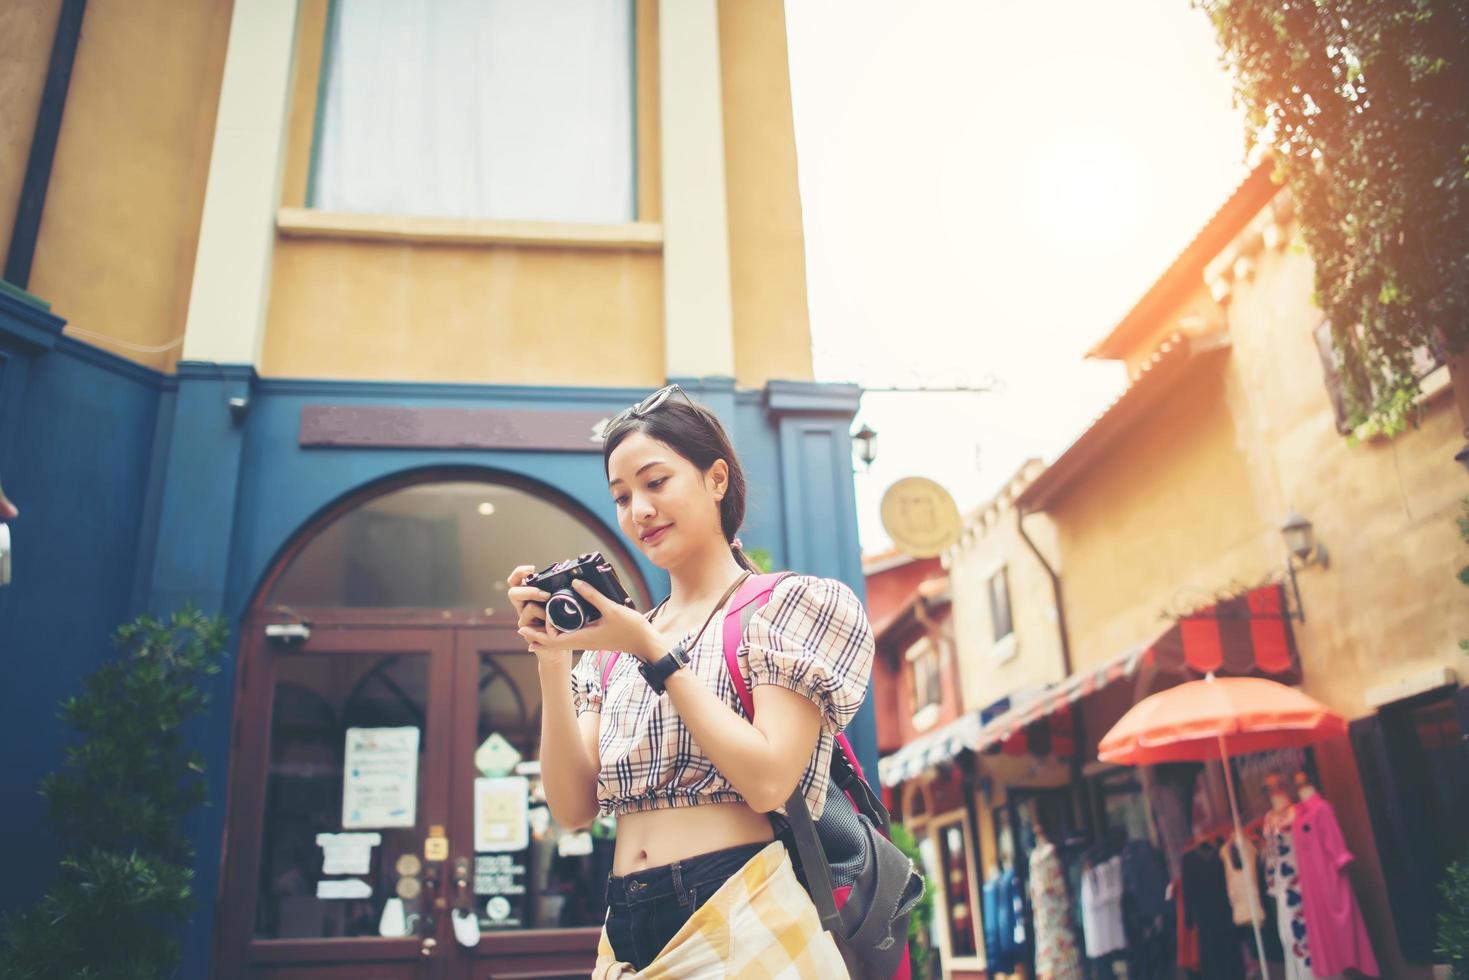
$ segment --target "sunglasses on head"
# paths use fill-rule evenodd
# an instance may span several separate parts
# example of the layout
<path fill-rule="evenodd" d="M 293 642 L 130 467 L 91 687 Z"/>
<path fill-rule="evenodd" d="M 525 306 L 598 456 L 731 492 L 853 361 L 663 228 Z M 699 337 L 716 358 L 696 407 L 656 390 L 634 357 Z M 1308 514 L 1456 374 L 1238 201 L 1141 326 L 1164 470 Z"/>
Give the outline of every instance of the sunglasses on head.
<path fill-rule="evenodd" d="M 639 418 L 647 415 L 655 410 L 674 394 L 682 395 L 692 408 L 694 404 L 678 383 L 672 383 L 661 388 L 640 401 L 612 417 L 604 428 L 603 432 L 609 432 L 620 423 L 630 418 Z"/>

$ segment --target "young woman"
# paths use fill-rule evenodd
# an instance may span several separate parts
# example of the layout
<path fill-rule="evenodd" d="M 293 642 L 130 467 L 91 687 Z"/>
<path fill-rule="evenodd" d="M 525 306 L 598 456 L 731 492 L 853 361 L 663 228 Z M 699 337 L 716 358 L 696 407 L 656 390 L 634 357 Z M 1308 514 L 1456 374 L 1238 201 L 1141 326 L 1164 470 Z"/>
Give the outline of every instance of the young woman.
<path fill-rule="evenodd" d="M 536 566 L 518 566 L 507 579 L 528 648 L 538 656 L 543 702 L 541 765 L 547 802 L 561 827 L 582 827 L 600 813 L 618 816 L 617 836 L 597 976 L 644 969 L 655 961 L 673 975 L 772 975 L 790 964 L 821 977 L 846 975 L 840 956 L 798 880 L 769 819 L 800 785 L 814 818 L 821 814 L 835 735 L 851 720 L 865 696 L 874 648 L 870 623 L 852 590 L 835 579 L 796 574 L 783 579 L 745 628 L 738 657 L 756 705 L 753 724 L 742 715 L 723 655 L 722 609 L 746 576 L 757 571 L 734 537 L 744 517 L 746 484 L 740 464 L 718 417 L 671 385 L 610 420 L 604 432 L 604 462 L 620 528 L 651 562 L 670 573 L 671 594 L 647 616 L 612 603 L 578 580 L 579 593 L 602 613 L 599 622 L 572 633 L 560 633 L 544 620 L 545 593 L 522 584 Z M 661 694 L 638 668 L 645 663 L 668 669 Z M 602 676 L 609 651 L 622 651 L 605 683 Z M 668 653 L 681 645 L 690 656 L 686 667 Z M 573 668 L 573 650 L 585 650 Z"/>

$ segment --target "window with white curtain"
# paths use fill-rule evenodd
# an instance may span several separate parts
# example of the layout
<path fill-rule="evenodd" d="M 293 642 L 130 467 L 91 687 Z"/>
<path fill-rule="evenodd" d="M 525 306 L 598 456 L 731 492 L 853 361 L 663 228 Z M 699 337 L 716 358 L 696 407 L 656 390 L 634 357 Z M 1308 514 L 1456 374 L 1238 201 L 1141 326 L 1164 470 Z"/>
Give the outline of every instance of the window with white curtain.
<path fill-rule="evenodd" d="M 318 126 L 312 207 L 330 211 L 420 216 L 613 224 L 634 220 L 635 145 L 632 0 L 335 0 L 325 64 L 325 92 Z"/>

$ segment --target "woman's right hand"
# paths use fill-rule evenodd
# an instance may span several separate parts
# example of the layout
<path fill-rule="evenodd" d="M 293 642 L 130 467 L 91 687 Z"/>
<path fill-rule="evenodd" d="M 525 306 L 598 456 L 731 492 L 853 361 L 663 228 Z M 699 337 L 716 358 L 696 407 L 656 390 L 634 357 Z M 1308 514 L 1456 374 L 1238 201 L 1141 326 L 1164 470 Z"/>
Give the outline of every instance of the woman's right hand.
<path fill-rule="evenodd" d="M 550 598 L 549 593 L 534 587 L 524 586 L 524 581 L 537 570 L 535 565 L 522 565 L 516 567 L 507 578 L 507 595 L 517 613 L 517 628 L 531 627 L 554 635 L 557 631 L 546 621 L 544 602 Z M 532 643 L 527 647 L 542 660 L 569 660 L 569 651 L 539 649 L 537 644 Z"/>

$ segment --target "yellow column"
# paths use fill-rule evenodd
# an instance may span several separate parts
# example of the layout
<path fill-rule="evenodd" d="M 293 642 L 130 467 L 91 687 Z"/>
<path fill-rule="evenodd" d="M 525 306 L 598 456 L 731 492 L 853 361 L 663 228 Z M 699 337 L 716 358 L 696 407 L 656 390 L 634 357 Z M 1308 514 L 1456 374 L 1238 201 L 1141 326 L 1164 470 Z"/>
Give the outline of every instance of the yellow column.
<path fill-rule="evenodd" d="M 236 0 L 233 10 L 189 307 L 183 353 L 184 359 L 246 364 L 258 364 L 266 312 L 287 121 L 298 0 Z"/>
<path fill-rule="evenodd" d="M 734 376 L 730 270 L 717 0 L 661 0 L 659 8 L 661 145 L 664 243 L 665 364 L 667 376 Z"/>

